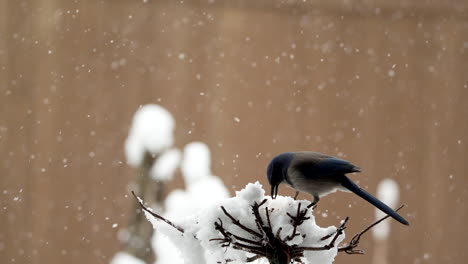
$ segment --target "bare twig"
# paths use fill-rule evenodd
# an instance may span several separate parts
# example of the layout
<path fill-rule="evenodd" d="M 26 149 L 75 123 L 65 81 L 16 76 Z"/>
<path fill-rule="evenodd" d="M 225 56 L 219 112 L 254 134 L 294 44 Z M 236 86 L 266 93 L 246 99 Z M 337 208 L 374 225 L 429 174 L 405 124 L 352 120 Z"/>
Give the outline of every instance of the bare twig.
<path fill-rule="evenodd" d="M 140 206 L 143 210 L 147 212 L 156 218 L 162 221 L 163 221 L 179 231 L 179 232 L 183 233 L 185 232 L 184 229 L 176 225 L 169 220 L 155 213 L 143 205 L 142 201 L 138 198 L 134 191 L 131 192 L 135 198 L 138 202 Z"/>
<path fill-rule="evenodd" d="M 232 241 L 231 237 L 232 237 L 240 241 L 248 243 L 259 246 L 261 246 L 261 243 L 258 243 L 260 242 L 249 239 L 247 239 L 231 233 L 224 228 L 222 220 L 219 217 L 218 219 L 219 223 L 217 222 L 215 222 L 215 229 L 219 231 L 225 237 L 222 239 L 218 238 L 210 239 L 210 241 L 215 240 L 223 241 L 231 243 Z"/>
<path fill-rule="evenodd" d="M 287 213 L 287 215 L 291 218 L 291 222 L 293 226 L 293 230 L 291 234 L 285 238 L 285 241 L 290 241 L 295 238 L 295 237 L 300 235 L 301 234 L 297 233 L 297 227 L 303 224 L 303 222 L 309 219 L 310 219 L 310 217 L 306 217 L 309 207 L 305 207 L 307 208 L 303 210 L 301 210 L 301 203 L 299 203 L 297 209 L 296 216 L 292 216 L 291 214 Z"/>
<path fill-rule="evenodd" d="M 272 231 L 272 226 L 271 224 L 269 212 L 269 208 L 267 206 L 265 209 L 265 213 L 267 220 L 268 226 Z"/>
<path fill-rule="evenodd" d="M 278 228 L 278 229 L 275 237 L 279 239 L 280 239 L 280 234 L 282 230 L 282 227 Z"/>
<path fill-rule="evenodd" d="M 259 233 L 241 224 L 239 220 L 235 219 L 232 215 L 230 215 L 224 207 L 225 206 L 221 206 L 221 208 L 224 214 L 231 219 L 232 223 L 249 233 L 253 235 L 258 237 L 262 237 L 263 236 Z"/>
<path fill-rule="evenodd" d="M 295 250 L 304 251 L 315 251 L 328 250 L 335 247 L 335 243 L 338 237 L 343 234 L 343 232 L 346 227 L 347 222 L 349 219 L 349 217 L 346 217 L 345 219 L 337 229 L 334 233 L 333 231 L 334 236 L 332 240 L 327 245 L 320 247 L 296 247 Z M 329 238 L 332 236 L 330 235 L 325 236 Z M 323 239 L 324 238 L 320 239 L 323 240 Z"/>
<path fill-rule="evenodd" d="M 264 257 L 260 255 L 256 255 L 252 257 L 248 257 L 246 260 L 246 262 L 252 262 L 258 259 Z"/>
<path fill-rule="evenodd" d="M 361 236 L 363 235 L 372 228 L 383 221 L 389 217 L 389 215 L 387 215 L 376 221 L 358 233 L 354 235 L 349 244 L 345 246 L 337 248 L 339 252 L 345 251 L 348 254 L 364 254 L 364 250 L 357 250 L 355 249 L 358 245 L 360 241 Z M 405 205 L 402 205 L 394 211 L 398 211 L 404 207 L 405 207 Z"/>
<path fill-rule="evenodd" d="M 259 209 L 262 205 L 266 203 L 267 199 L 264 199 L 259 205 L 256 201 L 251 207 L 252 209 L 252 214 L 254 215 L 256 224 L 259 230 L 262 231 L 263 231 L 265 225 L 264 224 L 262 217 L 260 216 Z"/>

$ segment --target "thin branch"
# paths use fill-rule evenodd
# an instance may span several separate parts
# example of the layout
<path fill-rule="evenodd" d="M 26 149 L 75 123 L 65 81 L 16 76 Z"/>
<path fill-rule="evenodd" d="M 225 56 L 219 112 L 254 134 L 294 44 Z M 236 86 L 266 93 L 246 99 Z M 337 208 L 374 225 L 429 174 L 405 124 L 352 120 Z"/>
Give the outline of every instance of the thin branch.
<path fill-rule="evenodd" d="M 169 220 L 155 213 L 143 205 L 142 201 L 137 196 L 134 191 L 130 191 L 138 202 L 140 206 L 143 210 L 147 212 L 156 218 L 168 224 L 179 231 L 179 232 L 183 233 L 185 232 L 184 229 L 176 225 Z"/>
<path fill-rule="evenodd" d="M 296 250 L 303 251 L 315 251 L 328 250 L 334 247 L 335 247 L 335 243 L 338 237 L 343 234 L 343 232 L 349 219 L 349 217 L 346 217 L 345 219 L 337 229 L 334 233 L 335 234 L 332 240 L 327 245 L 320 247 L 296 247 L 295 251 Z"/>
<path fill-rule="evenodd" d="M 330 243 L 329 243 L 328 247 L 330 248 L 334 247 L 334 245 L 339 235 L 340 237 L 341 233 L 342 235 L 345 228 L 346 230 L 346 226 L 345 226 L 349 219 L 349 217 L 346 217 L 342 224 L 340 226 L 336 231 L 336 233 L 334 237 Z"/>
<path fill-rule="evenodd" d="M 268 225 L 271 231 L 272 230 L 273 230 L 271 223 L 269 212 L 269 210 L 267 206 L 265 209 L 265 213 L 267 220 Z"/>
<path fill-rule="evenodd" d="M 221 239 L 219 238 L 210 239 L 210 241 L 217 240 L 219 241 L 232 242 L 231 236 L 232 237 L 243 242 L 249 243 L 257 246 L 261 246 L 261 244 L 260 242 L 244 238 L 234 234 L 228 231 L 224 228 L 222 220 L 219 218 L 218 217 L 219 223 L 215 221 L 215 229 L 219 231 L 219 232 L 225 237 Z"/>
<path fill-rule="evenodd" d="M 335 231 L 327 235 L 326 235 L 319 240 L 323 241 L 326 240 L 333 236 L 334 235 L 335 235 L 337 230 L 335 230 Z"/>
<path fill-rule="evenodd" d="M 253 235 L 262 238 L 260 237 L 264 237 L 261 234 L 241 224 L 239 220 L 235 219 L 233 216 L 228 213 L 224 207 L 225 206 L 221 206 L 221 208 L 223 212 L 226 216 L 230 218 L 233 223 L 234 224 L 244 230 Z"/>
<path fill-rule="evenodd" d="M 321 238 L 320 240 L 323 241 L 328 239 L 334 235 L 338 232 L 339 232 L 339 228 L 338 227 L 335 231 Z M 344 221 L 346 221 L 343 223 L 346 223 L 348 221 L 349 217 L 346 217 Z M 343 224 L 340 227 L 340 228 L 344 227 Z"/>
<path fill-rule="evenodd" d="M 246 258 L 246 262 L 249 263 L 247 262 L 252 262 L 263 257 L 264 256 L 256 255 L 255 256 Z"/>
<path fill-rule="evenodd" d="M 277 239 L 281 239 L 280 236 L 281 230 L 282 232 L 282 227 L 278 228 L 275 238 L 276 237 Z"/>
<path fill-rule="evenodd" d="M 265 226 L 262 217 L 260 216 L 259 209 L 262 205 L 266 203 L 267 199 L 265 199 L 259 204 L 256 202 L 251 206 L 252 210 L 252 214 L 254 215 L 256 224 L 258 229 L 263 232 L 264 235 L 265 233 L 265 229 L 264 231 Z"/>
<path fill-rule="evenodd" d="M 361 234 L 359 235 L 361 235 L 366 232 L 373 227 L 383 221 L 389 217 L 391 216 L 387 215 L 383 217 L 372 224 L 360 232 Z M 404 203 L 403 205 L 402 205 L 398 208 L 394 211 L 398 212 L 401 209 L 405 207 Z"/>
<path fill-rule="evenodd" d="M 297 209 L 296 216 L 292 216 L 291 214 L 287 213 L 287 215 L 291 218 L 291 222 L 293 226 L 293 230 L 291 234 L 285 238 L 285 241 L 290 241 L 295 238 L 295 237 L 300 235 L 301 234 L 297 233 L 297 227 L 303 224 L 306 220 L 310 219 L 310 217 L 306 217 L 309 207 L 305 207 L 307 208 L 303 210 L 301 210 L 301 203 L 299 203 Z"/>
<path fill-rule="evenodd" d="M 239 249 L 253 253 L 258 255 L 262 255 L 264 254 L 263 247 L 256 247 L 252 246 L 237 242 L 235 242 L 231 244 L 233 244 L 235 249 Z"/>
<path fill-rule="evenodd" d="M 357 250 L 355 249 L 358 245 L 360 241 L 361 236 L 367 232 L 369 230 L 389 217 L 389 215 L 387 215 L 376 221 L 358 233 L 354 235 L 349 244 L 345 246 L 337 248 L 339 252 L 343 251 L 347 253 L 348 254 L 364 254 L 364 250 Z M 402 205 L 394 211 L 398 211 L 397 212 L 401 209 L 405 207 L 405 205 Z"/>

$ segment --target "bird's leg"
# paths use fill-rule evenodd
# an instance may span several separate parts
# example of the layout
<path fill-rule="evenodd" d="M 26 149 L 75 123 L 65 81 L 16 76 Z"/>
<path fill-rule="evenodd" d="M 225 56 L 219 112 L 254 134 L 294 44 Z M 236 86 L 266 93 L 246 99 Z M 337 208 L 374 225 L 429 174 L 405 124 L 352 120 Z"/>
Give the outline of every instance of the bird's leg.
<path fill-rule="evenodd" d="M 299 196 L 299 191 L 296 191 L 294 198 L 294 200 L 297 200 L 298 194 Z"/>
<path fill-rule="evenodd" d="M 314 197 L 313 195 L 314 199 L 312 203 L 308 206 L 306 207 L 309 208 L 313 207 L 314 209 L 316 208 L 316 204 L 319 202 L 320 198 L 318 195 L 314 195 Z"/>
<path fill-rule="evenodd" d="M 318 195 L 314 195 L 314 200 L 312 204 L 315 205 L 319 202 L 320 198 Z"/>

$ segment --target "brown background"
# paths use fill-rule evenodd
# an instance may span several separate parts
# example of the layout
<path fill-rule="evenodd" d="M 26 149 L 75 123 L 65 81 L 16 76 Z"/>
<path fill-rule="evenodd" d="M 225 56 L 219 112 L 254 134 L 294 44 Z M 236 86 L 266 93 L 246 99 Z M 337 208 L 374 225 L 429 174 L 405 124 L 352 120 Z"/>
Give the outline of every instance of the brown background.
<path fill-rule="evenodd" d="M 344 157 L 363 168 L 363 173 L 352 177 L 374 194 L 378 181 L 388 176 L 397 180 L 401 188 L 401 201 L 409 206 L 402 214 L 412 222 L 410 227 L 392 224 L 390 263 L 465 263 L 468 256 L 467 224 L 468 84 L 468 30 L 467 1 L 307 1 L 230 0 L 226 1 L 164 0 L 62 1 L 58 0 L 16 1 L 0 0 L 0 263 L 107 263 L 120 248 L 114 223 L 126 226 L 131 200 L 126 185 L 137 173 L 124 162 L 123 145 L 133 113 L 142 104 L 159 103 L 173 113 L 177 122 L 176 146 L 181 148 L 191 140 L 205 141 L 212 150 L 213 172 L 221 177 L 233 193 L 249 182 L 258 180 L 266 185 L 265 168 L 273 154 L 292 150 L 313 150 Z M 348 235 L 356 232 L 374 217 L 372 207 L 351 194 L 341 193 L 323 199 L 317 210 L 328 213 L 328 217 L 316 220 L 323 225 L 335 224 L 346 215 L 352 216 Z M 335 263 L 371 263 L 373 242 L 369 235 L 360 246 L 368 252 L 363 256 L 340 255 Z M 180 176 L 174 186 L 183 187 Z M 282 194 L 292 194 L 281 187 Z"/>

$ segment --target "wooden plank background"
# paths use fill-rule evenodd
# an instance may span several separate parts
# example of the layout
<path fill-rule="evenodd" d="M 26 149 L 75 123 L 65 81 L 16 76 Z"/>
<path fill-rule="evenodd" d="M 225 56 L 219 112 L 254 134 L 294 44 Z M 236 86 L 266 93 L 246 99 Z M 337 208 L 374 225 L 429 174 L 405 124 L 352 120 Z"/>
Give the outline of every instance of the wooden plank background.
<path fill-rule="evenodd" d="M 107 263 L 120 248 L 114 223 L 124 228 L 132 200 L 128 195 L 127 184 L 137 173 L 124 162 L 123 145 L 133 113 L 142 104 L 159 103 L 173 113 L 177 122 L 176 146 L 181 148 L 192 140 L 206 141 L 212 151 L 214 173 L 220 176 L 233 193 L 249 182 L 258 180 L 266 185 L 265 166 L 275 153 L 293 150 L 314 150 L 344 157 L 363 168 L 363 174 L 352 176 L 373 194 L 379 180 L 391 176 L 401 187 L 401 201 L 408 205 L 403 214 L 411 223 L 410 228 L 392 224 L 390 263 L 464 263 L 468 255 L 467 228 L 468 86 L 468 21 L 466 1 L 334 1 L 162 0 L 64 1 L 54 0 L 16 1 L 0 0 L 0 263 Z M 367 204 L 345 192 L 323 199 L 317 210 L 329 214 L 316 220 L 323 225 L 335 224 L 345 216 L 351 216 L 349 234 L 356 232 L 372 219 L 374 210 Z M 374 249 L 370 235 L 361 245 L 368 253 L 363 256 L 338 256 L 336 263 L 370 263 Z M 172 187 L 184 187 L 179 177 Z"/>

